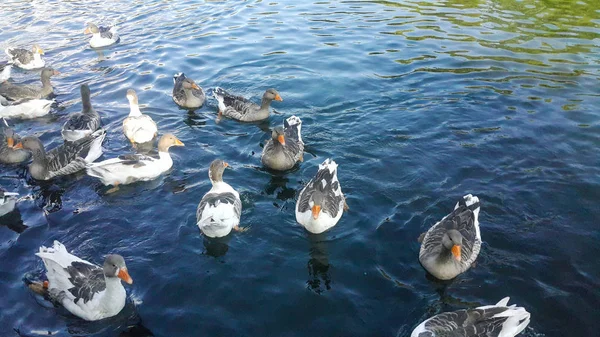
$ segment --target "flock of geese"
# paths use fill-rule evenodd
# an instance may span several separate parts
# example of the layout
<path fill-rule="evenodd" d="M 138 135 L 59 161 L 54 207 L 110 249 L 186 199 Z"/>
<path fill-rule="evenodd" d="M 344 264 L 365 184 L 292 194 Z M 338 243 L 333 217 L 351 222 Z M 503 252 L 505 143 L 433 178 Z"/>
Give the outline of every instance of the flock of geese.
<path fill-rule="evenodd" d="M 8 62 L 0 67 L 0 116 L 5 124 L 0 142 L 0 163 L 14 165 L 29 162 L 28 171 L 35 180 L 48 180 L 85 170 L 88 175 L 99 179 L 103 184 L 112 186 L 110 192 L 122 185 L 155 179 L 174 166 L 168 151 L 172 146 L 185 146 L 174 134 L 166 133 L 159 138 L 157 154 L 134 153 L 96 162 L 102 154 L 102 144 L 106 136 L 100 116 L 92 106 L 90 88 L 85 84 L 81 86 L 82 112 L 71 115 L 62 127 L 63 144 L 48 151 L 36 136 L 19 137 L 8 125 L 7 119 L 29 119 L 48 114 L 54 102 L 50 78 L 59 72 L 45 65 L 42 48 L 34 44 L 33 49 L 7 48 Z M 121 281 L 133 284 L 122 255 L 108 255 L 101 267 L 72 255 L 56 240 L 52 247 L 41 247 L 37 254 L 45 264 L 47 281 L 29 283 L 30 288 L 84 320 L 93 321 L 117 315 L 125 305 L 126 293 Z M 482 246 L 479 224 L 480 201 L 476 196 L 469 194 L 460 199 L 453 211 L 438 222 L 420 237 L 419 261 L 430 274 L 441 280 L 449 280 L 468 270 L 476 259 Z M 411 337 L 457 336 L 506 337 L 518 335 L 529 323 L 530 315 L 524 308 L 508 304 L 508 297 L 496 304 L 439 314 L 424 321 L 413 330 Z M 338 164 L 327 158 L 318 168 L 316 174 L 300 192 L 295 209 L 296 220 L 310 233 L 322 233 L 336 225 L 347 207 L 337 176 Z M 239 226 L 242 206 L 238 191 L 222 180 L 229 163 L 217 158 L 210 165 L 208 173 L 212 187 L 201 199 L 197 208 L 197 224 L 203 234 L 212 238 L 229 235 L 231 231 L 245 231 Z M 302 121 L 295 115 L 284 120 L 284 126 L 273 128 L 271 137 L 263 148 L 261 160 L 265 167 L 279 171 L 287 171 L 303 160 L 304 143 L 301 134 Z M 271 101 L 284 101 L 275 88 L 266 90 L 259 104 L 216 87 L 212 93 L 218 104 L 218 119 L 225 117 L 244 122 L 260 121 L 269 118 Z M 126 95 L 130 108 L 129 116 L 123 120 L 123 132 L 134 148 L 141 144 L 152 143 L 159 135 L 157 124 L 140 110 L 136 91 L 129 89 Z M 178 106 L 192 110 L 201 107 L 207 99 L 203 89 L 182 73 L 174 75 L 173 100 Z M 110 46 L 120 40 L 116 28 L 88 24 L 85 34 L 91 34 L 90 44 L 93 48 Z M 41 69 L 41 87 L 27 86 L 10 82 L 12 65 L 26 70 Z M 15 209 L 17 194 L 0 189 L 0 217 Z"/>

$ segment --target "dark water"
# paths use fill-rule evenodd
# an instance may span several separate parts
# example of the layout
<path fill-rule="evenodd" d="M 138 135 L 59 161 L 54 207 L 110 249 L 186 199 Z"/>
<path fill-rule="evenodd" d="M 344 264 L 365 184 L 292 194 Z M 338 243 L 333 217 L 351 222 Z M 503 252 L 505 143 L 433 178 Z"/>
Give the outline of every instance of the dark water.
<path fill-rule="evenodd" d="M 600 216 L 600 116 L 600 4 L 596 1 L 488 1 L 456 1 L 291 2 L 234 1 L 136 1 L 130 5 L 114 1 L 10 1 L 1 3 L 0 46 L 40 44 L 46 51 L 45 60 L 64 74 L 53 79 L 58 105 L 47 118 L 15 123 L 19 134 L 37 134 L 49 148 L 61 143 L 59 128 L 69 114 L 80 110 L 79 85 L 90 83 L 94 103 L 108 129 L 104 159 L 131 151 L 120 126 L 128 111 L 126 89 L 137 89 L 143 112 L 152 116 L 162 132 L 174 132 L 187 146 L 173 150 L 174 169 L 156 181 L 128 186 L 109 196 L 97 180 L 81 175 L 44 184 L 30 180 L 22 167 L 2 167 L 0 185 L 33 197 L 18 204 L 18 211 L 1 220 L 0 237 L 0 336 L 47 336 L 146 336 L 150 331 L 157 336 L 407 336 L 419 322 L 435 313 L 496 302 L 506 295 L 529 310 L 533 316 L 525 336 L 598 336 L 600 307 L 600 234 L 598 223 Z M 43 265 L 33 252 L 57 239 L 81 257 L 100 264 L 107 253 L 124 254 L 135 284 L 127 287 L 129 304 L 119 316 L 96 324 L 83 322 L 33 297 L 21 279 L 42 276 Z M 418 262 L 418 235 L 450 211 L 458 197 L 470 192 L 482 198 L 481 227 L 484 242 L 477 267 L 447 284 L 430 280 Z M 241 124 L 228 119 L 216 125 L 216 102 L 212 100 L 195 113 L 177 109 L 171 100 L 172 74 L 183 71 L 207 89 L 218 85 L 257 100 L 267 87 L 277 88 L 285 101 L 272 105 L 279 113 L 263 124 Z M 311 236 L 294 222 L 295 195 L 327 156 L 339 163 L 339 178 L 351 209 L 334 229 L 320 236 Z M 215 242 L 204 240 L 194 222 L 197 203 L 209 187 L 207 165 L 219 156 L 235 167 L 224 178 L 242 193 L 243 206 L 242 224 L 252 229 Z M 287 174 L 271 174 L 260 167 L 260 153 L 269 129 L 293 114 L 302 118 L 306 153 L 300 168 Z M 82 32 L 86 22 L 119 23 L 121 43 L 100 53 L 90 49 Z M 15 81 L 37 81 L 38 74 L 15 71 Z"/>

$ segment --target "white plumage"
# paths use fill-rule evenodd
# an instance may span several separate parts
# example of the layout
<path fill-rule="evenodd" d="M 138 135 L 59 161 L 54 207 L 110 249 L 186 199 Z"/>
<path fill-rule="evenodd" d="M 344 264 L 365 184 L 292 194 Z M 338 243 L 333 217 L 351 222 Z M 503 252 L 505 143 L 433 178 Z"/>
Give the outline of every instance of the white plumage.
<path fill-rule="evenodd" d="M 61 304 L 69 311 L 73 314 L 88 321 L 98 320 L 118 314 L 124 308 L 126 297 L 126 293 L 119 279 L 115 277 L 105 278 L 105 285 L 104 289 L 94 294 L 90 300 L 85 301 L 81 298 L 77 299 L 70 290 L 76 286 L 71 281 L 72 277 L 67 268 L 77 262 L 83 265 L 89 265 L 91 269 L 101 268 L 80 258 L 69 253 L 64 246 L 59 241 L 54 241 L 53 247 L 41 247 L 36 255 L 42 259 L 46 268 L 46 275 L 48 279 L 48 292 L 52 298 Z M 76 274 L 80 277 L 84 277 L 84 274 Z"/>
<path fill-rule="evenodd" d="M 4 97 L 0 96 L 0 118 L 5 118 L 9 119 L 13 118 L 18 119 L 28 119 L 40 117 L 46 115 L 51 109 L 54 100 L 42 99 L 34 99 L 15 104 L 11 103 L 4 99 Z"/>
<path fill-rule="evenodd" d="M 11 192 L 7 192 L 1 189 L 0 190 L 0 217 L 5 215 L 13 211 L 15 207 L 18 194 L 18 193 Z"/>
<path fill-rule="evenodd" d="M 130 103 L 130 114 L 123 122 L 123 130 L 126 137 L 133 143 L 139 143 L 137 144 L 146 143 L 152 141 L 158 132 L 156 124 L 150 116 L 141 113 L 139 107 L 137 95 L 133 89 L 129 89 L 127 93 L 127 97 Z"/>

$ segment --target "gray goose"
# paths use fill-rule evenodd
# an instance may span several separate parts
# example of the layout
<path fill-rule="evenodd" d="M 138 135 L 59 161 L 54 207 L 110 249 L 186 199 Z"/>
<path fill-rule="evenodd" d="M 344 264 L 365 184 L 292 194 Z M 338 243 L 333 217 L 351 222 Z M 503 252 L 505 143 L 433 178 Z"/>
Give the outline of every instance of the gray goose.
<path fill-rule="evenodd" d="M 174 85 L 172 97 L 174 102 L 181 107 L 191 109 L 195 109 L 200 107 L 204 104 L 205 100 L 205 94 L 202 88 L 197 85 L 192 79 L 188 78 L 183 73 L 179 73 L 174 75 L 173 79 Z"/>
<path fill-rule="evenodd" d="M 480 205 L 478 197 L 468 194 L 459 200 L 452 212 L 433 226 L 419 238 L 422 242 L 419 255 L 419 261 L 428 272 L 435 277 L 442 280 L 449 280 L 468 270 L 476 259 L 481 247 L 481 239 L 478 218 Z"/>
<path fill-rule="evenodd" d="M 530 321 L 530 313 L 525 308 L 514 305 L 508 306 L 509 296 L 500 301 L 495 305 L 490 305 L 469 309 L 465 309 L 452 312 L 445 312 L 434 316 L 419 324 L 411 333 L 411 337 L 441 337 L 445 336 L 462 337 L 514 337 L 524 330 L 528 325 Z"/>
<path fill-rule="evenodd" d="M 247 122 L 260 121 L 268 118 L 270 114 L 270 105 L 273 100 L 279 101 L 283 101 L 279 93 L 273 88 L 266 90 L 259 105 L 243 97 L 233 95 L 225 91 L 224 89 L 218 87 L 214 89 L 213 94 L 218 103 L 219 111 L 218 120 L 223 116 L 237 120 Z"/>
<path fill-rule="evenodd" d="M 66 142 L 48 152 L 46 152 L 42 143 L 37 137 L 31 136 L 23 138 L 16 146 L 16 148 L 22 148 L 32 152 L 33 160 L 29 167 L 29 171 L 32 177 L 37 180 L 49 180 L 55 177 L 69 175 L 85 169 L 87 164 L 93 162 L 102 155 L 102 143 L 106 135 L 105 129 L 101 129 L 85 137 L 74 142 Z"/>
<path fill-rule="evenodd" d="M 21 149 L 16 149 L 15 146 L 19 141 L 20 137 L 7 124 L 6 120 L 2 119 L 5 125 L 3 129 L 3 136 L 0 140 L 0 163 L 7 164 L 15 164 L 20 163 L 26 161 L 30 158 L 30 154 L 28 151 Z"/>
<path fill-rule="evenodd" d="M 293 116 L 284 121 L 284 127 L 275 127 L 272 132 L 272 138 L 268 140 L 263 149 L 261 160 L 266 167 L 276 170 L 283 171 L 291 169 L 297 162 L 302 161 L 303 157 L 304 144 L 301 135 L 301 127 L 302 123 L 299 117 Z"/>
<path fill-rule="evenodd" d="M 72 114 L 62 127 L 61 135 L 67 141 L 75 141 L 89 135 L 98 130 L 101 124 L 100 116 L 91 105 L 90 95 L 90 90 L 87 84 L 83 84 L 80 89 L 82 101 L 82 111 L 79 113 Z"/>
<path fill-rule="evenodd" d="M 44 68 L 41 72 L 41 76 L 42 88 L 24 85 L 19 85 L 6 81 L 0 84 L 0 95 L 11 101 L 16 101 L 34 99 L 43 99 L 53 94 L 53 88 L 50 81 L 50 77 L 60 74 L 59 72 L 51 68 Z"/>

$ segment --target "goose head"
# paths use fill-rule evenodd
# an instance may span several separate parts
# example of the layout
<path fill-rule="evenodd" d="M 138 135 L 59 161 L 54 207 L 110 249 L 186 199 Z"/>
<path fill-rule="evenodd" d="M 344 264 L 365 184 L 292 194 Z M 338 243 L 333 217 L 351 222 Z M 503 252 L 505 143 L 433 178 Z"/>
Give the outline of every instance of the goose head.
<path fill-rule="evenodd" d="M 115 254 L 107 256 L 103 265 L 103 271 L 106 278 L 118 278 L 129 284 L 133 283 L 132 279 L 128 272 L 128 270 L 123 257 L 120 255 Z"/>
<path fill-rule="evenodd" d="M 448 250 L 449 250 L 457 261 L 461 261 L 461 249 L 463 236 L 460 232 L 454 229 L 450 229 L 443 235 L 442 240 L 442 245 Z"/>

